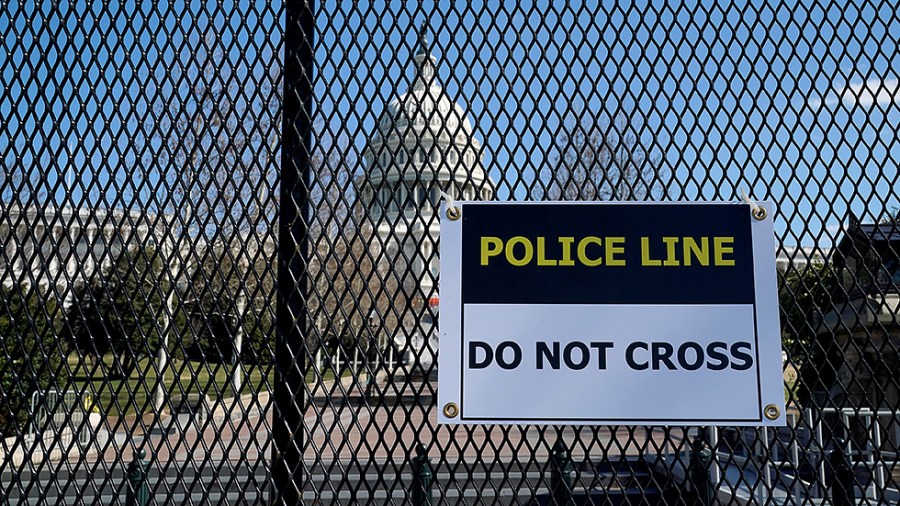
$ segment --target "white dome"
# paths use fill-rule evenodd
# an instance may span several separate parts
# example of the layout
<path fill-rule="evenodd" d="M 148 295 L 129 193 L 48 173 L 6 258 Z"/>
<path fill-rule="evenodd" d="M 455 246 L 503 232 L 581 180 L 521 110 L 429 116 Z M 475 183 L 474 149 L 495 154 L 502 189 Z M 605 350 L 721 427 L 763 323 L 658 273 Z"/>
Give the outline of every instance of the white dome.
<path fill-rule="evenodd" d="M 390 265 L 405 294 L 419 294 L 422 300 L 428 300 L 436 294 L 436 283 L 439 270 L 438 247 L 441 219 L 437 216 L 445 193 L 457 200 L 493 200 L 495 186 L 485 173 L 482 163 L 481 143 L 473 137 L 473 128 L 463 109 L 448 96 L 435 79 L 434 58 L 429 54 L 423 26 L 418 52 L 414 55 L 415 75 L 411 88 L 389 103 L 380 117 L 363 153 L 366 171 L 357 177 L 360 211 L 366 213 L 381 245 L 386 265 Z M 434 336 L 434 319 L 427 323 L 423 315 L 419 329 Z M 398 341 L 409 345 L 408 333 L 404 333 Z M 414 347 L 426 343 L 424 334 Z"/>
<path fill-rule="evenodd" d="M 381 116 L 378 128 L 378 134 L 383 140 L 395 135 L 421 134 L 430 135 L 448 143 L 454 140 L 459 143 L 471 140 L 477 142 L 473 137 L 473 128 L 463 109 L 451 100 L 441 87 L 433 84 L 429 86 L 416 87 L 392 101 Z"/>
<path fill-rule="evenodd" d="M 452 100 L 437 82 L 435 76 L 435 61 L 427 49 L 427 41 L 422 34 L 418 51 L 414 58 L 416 73 L 411 88 L 390 102 L 382 113 L 365 154 L 371 177 L 376 181 L 387 176 L 386 172 L 403 172 L 395 177 L 421 181 L 422 175 L 415 174 L 423 164 L 415 165 L 406 163 L 417 150 L 423 149 L 429 152 L 434 148 L 450 157 L 442 162 L 429 165 L 435 172 L 435 178 L 446 179 L 483 181 L 487 178 L 481 165 L 480 142 L 474 138 L 472 124 L 466 116 L 465 110 Z M 380 164 L 376 161 L 379 157 L 385 157 Z"/>

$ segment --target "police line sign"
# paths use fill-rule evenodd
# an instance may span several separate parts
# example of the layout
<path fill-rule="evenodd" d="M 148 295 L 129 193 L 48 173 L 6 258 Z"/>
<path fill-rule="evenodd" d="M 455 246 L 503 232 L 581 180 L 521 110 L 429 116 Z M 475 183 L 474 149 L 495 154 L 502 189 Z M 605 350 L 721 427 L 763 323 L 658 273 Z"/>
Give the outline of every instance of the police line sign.
<path fill-rule="evenodd" d="M 460 215 L 441 213 L 441 303 L 438 397 L 441 423 L 638 424 L 783 425 L 785 419 L 772 218 L 765 206 L 755 211 L 747 204 L 719 203 L 526 203 L 473 202 L 456 204 Z"/>

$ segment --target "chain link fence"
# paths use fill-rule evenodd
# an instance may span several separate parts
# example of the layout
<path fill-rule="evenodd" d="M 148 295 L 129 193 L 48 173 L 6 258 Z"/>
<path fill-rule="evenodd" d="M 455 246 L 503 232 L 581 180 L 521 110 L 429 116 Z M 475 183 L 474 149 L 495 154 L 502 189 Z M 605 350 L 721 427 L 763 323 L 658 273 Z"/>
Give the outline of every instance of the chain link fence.
<path fill-rule="evenodd" d="M 772 2 L 679 4 L 561 3 L 541 7 L 502 2 L 390 4 L 208 1 L 135 5 L 105 1 L 9 2 L 0 8 L 0 418 L 0 504 L 888 504 L 900 501 L 900 325 L 900 246 L 898 180 L 900 105 L 900 17 L 891 3 Z M 457 200 L 535 201 L 542 200 L 737 201 L 742 193 L 774 204 L 788 424 L 780 428 L 587 426 L 438 426 L 440 201 L 443 193 Z"/>

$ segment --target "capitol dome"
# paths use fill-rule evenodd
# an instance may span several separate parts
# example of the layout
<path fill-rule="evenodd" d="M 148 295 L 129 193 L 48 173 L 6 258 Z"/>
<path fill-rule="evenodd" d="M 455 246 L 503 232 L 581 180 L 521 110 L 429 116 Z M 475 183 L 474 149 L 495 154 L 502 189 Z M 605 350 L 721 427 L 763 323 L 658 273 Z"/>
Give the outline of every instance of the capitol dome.
<path fill-rule="evenodd" d="M 464 143 L 470 140 L 477 142 L 473 137 L 473 128 L 462 107 L 452 101 L 443 89 L 430 78 L 431 85 L 418 73 L 412 89 L 392 101 L 382 115 L 378 125 L 378 133 L 382 140 L 394 135 L 415 134 L 438 135 L 449 141 L 454 136 L 456 141 Z"/>
<path fill-rule="evenodd" d="M 414 58 L 415 74 L 411 88 L 390 102 L 379 119 L 377 129 L 365 151 L 364 156 L 370 179 L 375 183 L 384 180 L 403 180 L 414 181 L 431 180 L 447 182 L 446 187 L 453 191 L 453 187 L 468 183 L 482 188 L 486 179 L 481 163 L 481 143 L 474 137 L 473 128 L 463 108 L 452 100 L 438 83 L 435 74 L 435 60 L 428 50 L 428 42 L 423 32 L 419 39 L 419 46 Z M 465 198 L 465 191 L 459 191 L 459 196 Z M 484 197 L 479 190 L 477 198 Z"/>
<path fill-rule="evenodd" d="M 464 109 L 447 95 L 436 79 L 435 60 L 430 53 L 423 29 L 419 36 L 419 45 L 413 59 L 415 73 L 410 87 L 387 104 L 363 152 L 365 171 L 355 179 L 359 197 L 357 212 L 367 218 L 367 224 L 375 233 L 370 246 L 382 272 L 385 291 L 393 301 L 407 300 L 412 310 L 403 312 L 403 331 L 396 334 L 395 341 L 407 347 L 414 362 L 424 363 L 434 359 L 433 350 L 437 350 L 437 289 L 440 266 L 439 247 L 441 219 L 438 213 L 445 193 L 457 201 L 490 200 L 494 198 L 494 183 L 487 177 L 482 164 L 482 149 Z"/>

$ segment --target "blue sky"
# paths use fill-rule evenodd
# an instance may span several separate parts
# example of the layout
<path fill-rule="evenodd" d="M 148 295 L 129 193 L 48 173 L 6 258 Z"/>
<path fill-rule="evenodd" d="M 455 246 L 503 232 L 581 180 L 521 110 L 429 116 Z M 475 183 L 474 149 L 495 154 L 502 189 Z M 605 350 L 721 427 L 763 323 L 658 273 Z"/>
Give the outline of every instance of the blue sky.
<path fill-rule="evenodd" d="M 3 94 L 0 98 L 0 158 L 6 171 L 28 172 L 32 187 L 20 197 L 78 205 L 106 205 L 119 208 L 159 210 L 167 207 L 158 183 L 171 168 L 163 146 L 179 109 L 190 114 L 192 105 L 181 106 L 190 88 L 204 82 L 202 69 L 206 54 L 227 70 L 220 78 L 235 90 L 234 99 L 253 107 L 263 100 L 264 86 L 272 87 L 275 79 L 267 74 L 269 68 L 281 66 L 281 6 L 273 7 L 267 2 L 170 2 L 143 2 L 137 7 L 131 2 L 72 1 L 12 2 L 0 9 L 0 78 Z M 4 186 L 2 198 L 12 197 L 11 186 Z"/>
<path fill-rule="evenodd" d="M 679 200 L 735 200 L 743 189 L 756 198 L 778 202 L 776 230 L 784 244 L 830 245 L 850 210 L 871 222 L 898 202 L 900 97 L 898 86 L 900 21 L 894 4 L 805 6 L 707 2 L 654 7 L 648 2 L 559 7 L 542 2 L 533 8 L 494 1 L 447 7 L 434 2 L 342 3 L 320 2 L 317 20 L 316 99 L 319 139 L 357 172 L 362 171 L 359 156 L 384 106 L 412 80 L 411 58 L 419 25 L 427 24 L 440 79 L 449 94 L 466 108 L 485 150 L 485 164 L 503 199 L 521 199 L 553 170 L 554 140 L 560 130 L 588 120 L 630 117 L 631 131 L 677 180 L 667 197 Z M 181 94 L 191 72 L 168 72 L 172 68 L 196 69 L 197 59 L 184 50 L 200 46 L 212 27 L 248 103 L 261 98 L 256 81 L 274 82 L 267 72 L 281 61 L 281 9 L 266 2 L 198 2 L 101 8 L 102 2 L 46 2 L 35 7 L 13 2 L 0 10 L 0 84 L 0 160 L 6 166 L 47 172 L 39 186 L 51 201 L 106 202 L 119 207 L 142 206 L 155 195 L 154 186 L 166 169 L 159 163 L 163 122 L 147 113 Z M 76 189 L 68 194 L 57 176 L 68 171 Z"/>
<path fill-rule="evenodd" d="M 830 245 L 851 211 L 870 222 L 900 203 L 896 192 L 900 149 L 895 132 L 900 121 L 898 82 L 900 23 L 891 4 L 878 7 L 830 4 L 823 7 L 710 2 L 650 7 L 649 3 L 604 2 L 601 7 L 525 8 L 490 2 L 447 8 L 428 2 L 410 12 L 400 1 L 383 6 L 363 2 L 353 14 L 334 4 L 324 4 L 320 26 L 318 94 L 324 114 L 344 109 L 329 125 L 336 137 L 347 137 L 359 151 L 386 102 L 409 85 L 417 25 L 427 22 L 443 86 L 467 109 L 483 144 L 489 173 L 500 186 L 499 198 L 523 199 L 530 184 L 552 169 L 552 143 L 560 127 L 588 119 L 630 115 L 633 132 L 647 149 L 658 156 L 683 187 L 669 192 L 670 199 L 735 200 L 743 189 L 756 198 L 778 201 L 777 232 L 785 244 Z"/>

